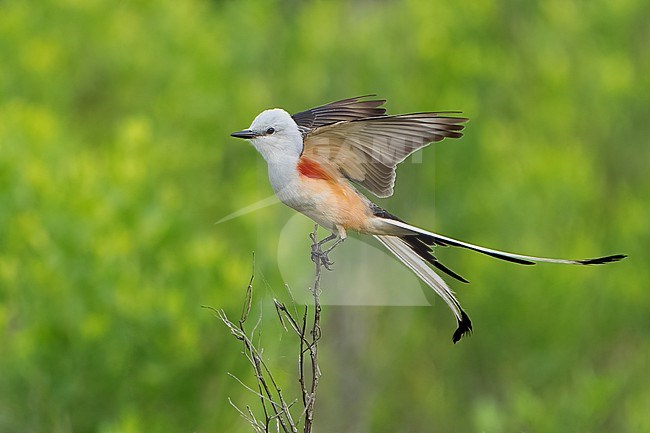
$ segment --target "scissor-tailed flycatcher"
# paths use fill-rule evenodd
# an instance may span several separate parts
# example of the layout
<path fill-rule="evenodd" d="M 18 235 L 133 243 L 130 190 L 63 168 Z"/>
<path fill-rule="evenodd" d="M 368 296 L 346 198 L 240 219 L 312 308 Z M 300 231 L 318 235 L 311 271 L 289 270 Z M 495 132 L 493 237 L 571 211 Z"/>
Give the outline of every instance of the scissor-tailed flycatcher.
<path fill-rule="evenodd" d="M 472 331 L 471 321 L 448 286 L 429 265 L 463 282 L 469 282 L 439 262 L 433 254 L 433 246 L 453 246 L 465 248 L 507 261 L 528 265 L 540 262 L 587 265 L 613 262 L 623 259 L 626 255 L 614 255 L 592 259 L 574 260 L 535 257 L 499 251 L 471 244 L 424 230 L 407 223 L 376 205 L 358 191 L 350 182 L 354 182 L 379 197 L 387 197 L 393 194 L 396 166 L 412 153 L 430 143 L 462 136 L 463 123 L 469 119 L 456 116 L 459 112 L 428 112 L 386 116 L 385 100 L 368 100 L 369 95 L 334 102 L 292 115 L 281 109 L 266 110 L 256 117 L 249 129 L 233 133 L 233 137 L 248 139 L 267 162 L 270 182 L 278 198 L 285 204 L 309 217 L 333 233 L 319 244 L 337 239 L 323 254 L 312 256 L 329 268 L 328 252 L 346 238 L 346 231 L 351 230 L 372 235 L 428 285 L 449 305 L 459 324 L 452 339 L 456 343 L 463 335 Z"/>

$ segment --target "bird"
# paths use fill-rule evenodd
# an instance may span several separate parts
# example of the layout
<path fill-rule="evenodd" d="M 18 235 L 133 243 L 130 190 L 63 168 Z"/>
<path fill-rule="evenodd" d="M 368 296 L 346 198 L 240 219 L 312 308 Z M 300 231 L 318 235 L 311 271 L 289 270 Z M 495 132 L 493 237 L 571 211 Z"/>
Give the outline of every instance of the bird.
<path fill-rule="evenodd" d="M 442 264 L 434 254 L 435 247 L 459 247 L 518 264 L 531 265 L 540 262 L 580 265 L 593 265 L 615 262 L 627 257 L 621 254 L 578 260 L 538 257 L 501 251 L 476 245 L 429 231 L 411 224 L 383 209 L 361 192 L 361 188 L 379 198 L 390 197 L 394 191 L 397 165 L 414 152 L 434 142 L 460 138 L 468 118 L 458 111 L 436 111 L 389 115 L 384 107 L 386 99 L 379 99 L 373 94 L 343 99 L 293 114 L 279 108 L 265 110 L 256 117 L 249 128 L 231 133 L 232 137 L 248 140 L 267 162 L 270 185 L 281 202 L 308 217 L 332 233 L 312 247 L 312 259 L 331 269 L 328 253 L 346 239 L 348 231 L 372 236 L 427 285 L 449 306 L 457 321 L 457 327 L 452 336 L 453 344 L 473 332 L 472 322 L 448 284 L 434 270 L 465 283 L 469 281 Z M 329 248 L 321 250 L 330 241 Z"/>

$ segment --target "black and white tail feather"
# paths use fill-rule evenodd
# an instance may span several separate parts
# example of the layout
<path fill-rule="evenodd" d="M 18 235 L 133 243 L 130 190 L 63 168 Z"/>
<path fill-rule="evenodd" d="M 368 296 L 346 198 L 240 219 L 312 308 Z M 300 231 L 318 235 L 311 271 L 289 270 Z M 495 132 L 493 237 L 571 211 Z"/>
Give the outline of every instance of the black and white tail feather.
<path fill-rule="evenodd" d="M 436 246 L 453 246 L 469 249 L 496 258 L 519 264 L 532 265 L 538 262 L 544 262 L 564 264 L 587 265 L 603 264 L 619 261 L 627 256 L 620 254 L 596 258 L 576 260 L 539 257 L 518 254 L 500 251 L 475 245 L 427 231 L 406 223 L 382 209 L 376 209 L 375 215 L 381 219 L 386 234 L 374 236 L 392 253 L 440 296 L 452 310 L 459 324 L 451 339 L 456 343 L 461 337 L 472 332 L 472 323 L 452 291 L 442 278 L 436 274 L 429 264 L 441 271 L 460 281 L 468 283 L 469 281 L 440 263 L 433 254 L 432 248 Z"/>
<path fill-rule="evenodd" d="M 471 334 L 472 330 L 472 325 L 470 320 L 452 291 L 442 278 L 435 273 L 427 264 L 401 237 L 388 235 L 373 235 L 378 240 L 402 262 L 439 295 L 451 309 L 457 320 L 458 326 L 452 337 L 453 342 L 456 343 L 464 334 Z"/>

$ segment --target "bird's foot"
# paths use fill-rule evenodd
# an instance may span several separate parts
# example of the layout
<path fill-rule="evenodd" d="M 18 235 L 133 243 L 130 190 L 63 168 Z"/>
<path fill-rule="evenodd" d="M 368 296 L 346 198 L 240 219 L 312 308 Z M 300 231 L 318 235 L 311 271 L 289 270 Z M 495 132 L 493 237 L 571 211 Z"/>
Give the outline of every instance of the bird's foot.
<path fill-rule="evenodd" d="M 329 259 L 329 253 L 341 243 L 346 239 L 344 238 L 339 238 L 328 248 L 326 250 L 322 250 L 322 245 L 323 241 L 313 244 L 312 247 L 311 258 L 314 263 L 319 264 L 325 267 L 329 271 L 333 270 L 332 265 L 333 267 L 334 262 Z"/>
<path fill-rule="evenodd" d="M 320 265 L 331 271 L 333 266 L 334 262 L 330 260 L 328 255 L 333 249 L 336 246 L 340 243 L 340 239 L 334 242 L 332 246 L 325 250 L 322 249 L 323 245 L 330 241 L 335 240 L 338 236 L 333 233 L 330 235 L 319 241 L 318 242 L 316 229 L 310 236 L 312 242 L 311 259 L 315 264 Z"/>
<path fill-rule="evenodd" d="M 311 253 L 311 259 L 315 264 L 320 265 L 324 267 L 329 271 L 333 270 L 332 266 L 335 263 L 331 261 L 328 256 L 329 250 L 330 249 L 323 251 L 319 249 L 313 249 Z"/>

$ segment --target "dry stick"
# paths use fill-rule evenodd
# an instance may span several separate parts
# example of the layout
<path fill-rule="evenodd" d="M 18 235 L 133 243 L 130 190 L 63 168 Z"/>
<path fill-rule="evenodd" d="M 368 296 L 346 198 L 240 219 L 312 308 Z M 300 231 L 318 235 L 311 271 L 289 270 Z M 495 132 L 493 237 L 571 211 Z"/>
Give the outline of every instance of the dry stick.
<path fill-rule="evenodd" d="M 253 353 L 254 346 L 252 345 L 252 336 L 250 341 L 247 337 L 243 340 L 245 345 L 245 354 L 250 363 L 252 364 L 257 378 L 260 399 L 266 422 L 266 430 L 268 430 L 268 424 L 269 416 L 265 399 L 262 393 L 265 392 L 270 401 L 273 402 L 269 389 L 264 379 L 260 366 L 259 358 Z M 251 276 L 247 287 L 246 296 L 239 322 L 239 328 L 243 335 L 246 336 L 244 325 L 250 313 L 252 306 L 253 283 L 254 279 L 255 261 L 255 256 L 253 252 Z M 273 407 L 274 413 L 278 413 L 275 407 Z M 252 335 L 254 335 L 255 329 L 254 327 Z"/>
<path fill-rule="evenodd" d="M 305 420 L 304 433 L 311 433 L 313 425 L 313 417 L 316 394 L 321 373 L 318 364 L 318 342 L 321 336 L 320 319 L 321 310 L 320 299 L 320 285 L 322 261 L 318 258 L 315 259 L 315 281 L 312 291 L 314 302 L 314 315 L 311 332 L 311 343 L 308 347 L 310 356 L 312 376 L 308 398 L 302 398 L 305 405 Z M 318 225 L 315 225 L 314 230 L 310 235 L 312 242 L 312 249 L 316 249 L 317 253 L 322 254 L 322 250 L 317 238 Z M 303 318 L 303 338 L 306 325 L 307 309 Z M 305 397 L 306 391 L 304 387 L 304 379 L 302 371 L 301 372 L 303 391 L 303 397 Z M 301 350 L 301 356 L 305 352 Z"/>
<path fill-rule="evenodd" d="M 248 415 L 240 409 L 229 399 L 230 404 L 247 420 L 256 431 L 269 432 L 270 424 L 274 420 L 278 433 L 281 429 L 286 433 L 298 433 L 297 427 L 290 411 L 292 404 L 287 404 L 281 390 L 267 365 L 262 358 L 260 351 L 252 341 L 259 322 L 255 325 L 250 338 L 246 332 L 244 325 L 249 316 L 252 305 L 254 270 L 255 261 L 253 255 L 253 271 L 248 286 L 242 313 L 237 325 L 230 321 L 223 310 L 216 310 L 210 307 L 205 307 L 215 311 L 234 336 L 244 343 L 244 354 L 254 369 L 259 392 L 254 390 L 232 375 L 242 386 L 260 398 L 264 415 L 264 424 L 256 418 L 250 408 L 246 407 Z M 286 330 L 283 314 L 300 339 L 299 363 L 299 379 L 304 409 L 298 420 L 304 416 L 305 420 L 303 433 L 312 433 L 316 394 L 321 373 L 318 363 L 318 343 L 321 337 L 320 319 L 321 315 L 320 292 L 320 282 L 323 263 L 319 257 L 323 252 L 317 238 L 318 224 L 310 235 L 312 242 L 312 251 L 316 253 L 315 266 L 315 279 L 312 291 L 314 302 L 314 314 L 309 333 L 311 338 L 307 336 L 309 306 L 306 305 L 300 325 L 293 317 L 284 304 L 274 299 L 275 308 L 282 326 Z M 308 386 L 305 376 L 306 362 L 305 355 L 308 351 L 311 370 L 311 380 Z M 267 377 L 273 387 L 279 401 L 274 401 L 274 395 L 267 381 Z M 273 414 L 268 413 L 267 402 L 271 407 Z"/>
<path fill-rule="evenodd" d="M 252 355 L 253 361 L 253 365 L 258 382 L 271 402 L 273 411 L 285 432 L 290 432 L 294 433 L 298 431 L 292 419 L 289 408 L 285 401 L 281 390 L 267 365 L 263 360 L 259 351 L 247 337 L 244 341 L 248 352 Z M 263 372 L 265 371 L 278 396 L 279 404 L 274 401 L 272 395 L 270 388 L 266 381 Z M 265 413 L 267 424 L 271 421 L 272 417 Z M 262 405 L 265 406 L 265 400 L 262 398 Z M 276 406 L 280 406 L 279 410 Z"/>
<path fill-rule="evenodd" d="M 217 312 L 222 321 L 226 324 L 236 338 L 244 343 L 245 351 L 245 355 L 249 362 L 253 367 L 257 381 L 261 388 L 259 393 L 244 385 L 239 379 L 234 378 L 248 390 L 259 397 L 265 410 L 265 423 L 266 427 L 265 431 L 268 431 L 269 422 L 274 419 L 278 419 L 284 432 L 298 433 L 297 428 L 292 418 L 289 407 L 283 397 L 282 392 L 274 378 L 269 368 L 263 360 L 259 351 L 254 345 L 246 333 L 242 326 L 238 327 L 230 321 L 222 310 L 217 311 Z M 264 375 L 265 372 L 278 395 L 279 402 L 275 401 L 272 393 Z M 266 402 L 269 402 L 273 411 L 274 415 L 269 415 L 266 411 Z"/>
<path fill-rule="evenodd" d="M 299 365 L 299 382 L 301 387 L 303 406 L 306 410 L 308 406 L 307 403 L 308 400 L 306 384 L 305 385 L 304 364 L 304 356 L 306 351 L 305 344 L 309 345 L 305 338 L 306 326 L 308 309 L 306 305 L 299 334 L 300 340 Z"/>
<path fill-rule="evenodd" d="M 268 433 L 270 421 L 277 420 L 285 433 L 298 433 L 297 428 L 292 418 L 289 407 L 284 399 L 282 392 L 266 363 L 262 359 L 261 354 L 247 334 L 244 325 L 249 316 L 252 305 L 252 298 L 254 274 L 254 255 L 253 257 L 253 269 L 248 286 L 244 305 L 242 311 L 241 317 L 237 325 L 230 321 L 223 310 L 214 310 L 235 337 L 244 343 L 244 354 L 253 367 L 258 384 L 259 393 L 254 391 L 248 387 L 246 387 L 260 398 L 265 418 L 264 431 Z M 265 377 L 265 372 L 273 386 L 279 400 L 279 403 L 274 400 L 272 392 Z M 259 426 L 259 422 L 252 416 L 253 423 L 250 418 L 244 417 L 257 430 Z M 269 414 L 267 407 L 267 399 L 270 405 L 274 415 Z M 257 327 L 256 324 L 253 333 Z"/>
<path fill-rule="evenodd" d="M 310 235 L 312 242 L 312 252 L 317 254 L 314 260 L 316 269 L 314 285 L 311 289 L 314 301 L 314 315 L 310 330 L 308 331 L 308 309 L 306 305 L 300 325 L 294 318 L 283 303 L 274 300 L 275 306 L 282 325 L 286 330 L 283 314 L 287 319 L 291 327 L 299 337 L 300 345 L 298 364 L 299 376 L 298 380 L 301 388 L 304 409 L 299 418 L 305 417 L 304 433 L 311 433 L 313 426 L 313 418 L 316 394 L 321 373 L 318 363 L 318 342 L 321 337 L 320 319 L 321 315 L 320 293 L 320 282 L 323 263 L 317 255 L 323 254 L 322 247 L 319 243 L 317 237 L 318 224 Z M 305 356 L 308 351 L 311 374 L 311 383 L 307 383 L 305 371 L 307 362 Z"/>
<path fill-rule="evenodd" d="M 253 252 L 251 275 L 247 289 L 245 301 L 239 323 L 239 327 L 245 336 L 244 325 L 249 315 L 252 305 L 252 299 L 255 263 L 255 256 Z M 254 367 L 256 373 L 260 398 L 261 404 L 264 412 L 265 420 L 269 420 L 269 415 L 267 410 L 266 403 L 262 395 L 263 384 L 267 394 L 270 398 L 270 395 L 267 387 L 263 380 L 258 379 L 262 376 L 259 374 L 259 363 L 254 357 L 252 360 L 249 358 Z M 251 340 L 255 332 L 256 326 L 253 329 L 251 336 Z M 268 430 L 268 423 L 265 428 Z M 248 349 L 248 343 L 246 343 Z M 248 350 L 249 353 L 252 351 Z"/>

